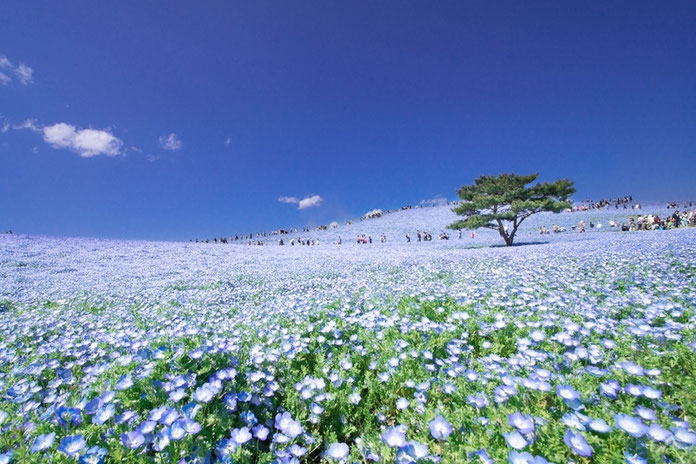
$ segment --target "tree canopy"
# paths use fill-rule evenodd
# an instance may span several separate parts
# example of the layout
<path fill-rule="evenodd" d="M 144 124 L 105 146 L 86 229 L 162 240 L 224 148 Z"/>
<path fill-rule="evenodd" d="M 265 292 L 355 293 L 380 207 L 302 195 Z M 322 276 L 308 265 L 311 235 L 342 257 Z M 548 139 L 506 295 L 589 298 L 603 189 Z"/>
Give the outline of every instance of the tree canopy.
<path fill-rule="evenodd" d="M 572 180 L 562 179 L 549 183 L 545 182 L 527 186 L 537 179 L 538 173 L 522 175 L 512 173 L 495 176 L 481 176 L 475 180 L 473 185 L 462 186 L 457 192 L 462 202 L 452 210 L 464 218 L 449 225 L 450 230 L 487 228 L 497 230 L 508 246 L 513 244 L 515 235 L 521 223 L 527 218 L 534 214 L 545 211 L 558 213 L 572 206 L 568 199 L 575 191 Z"/>

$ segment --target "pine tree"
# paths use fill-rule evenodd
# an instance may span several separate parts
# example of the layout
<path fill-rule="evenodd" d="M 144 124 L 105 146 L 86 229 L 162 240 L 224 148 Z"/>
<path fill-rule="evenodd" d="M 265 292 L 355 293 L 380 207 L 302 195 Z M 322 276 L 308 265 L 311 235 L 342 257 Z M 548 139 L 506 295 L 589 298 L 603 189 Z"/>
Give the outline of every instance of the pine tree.
<path fill-rule="evenodd" d="M 537 179 L 538 174 L 522 175 L 512 173 L 495 176 L 482 176 L 476 179 L 473 185 L 462 186 L 457 192 L 462 202 L 452 210 L 464 218 L 449 225 L 448 228 L 457 230 L 486 228 L 497 230 L 508 246 L 512 245 L 519 226 L 527 218 L 534 214 L 545 211 L 558 213 L 572 206 L 568 199 L 575 191 L 572 180 L 561 179 L 551 183 L 539 183 L 527 186 Z"/>

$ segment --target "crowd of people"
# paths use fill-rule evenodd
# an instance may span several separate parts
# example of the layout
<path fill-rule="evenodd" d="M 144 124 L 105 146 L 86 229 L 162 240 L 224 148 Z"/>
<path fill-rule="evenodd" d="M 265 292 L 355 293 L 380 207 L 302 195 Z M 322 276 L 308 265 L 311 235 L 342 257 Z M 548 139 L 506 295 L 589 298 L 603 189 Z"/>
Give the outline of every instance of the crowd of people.
<path fill-rule="evenodd" d="M 610 208 L 612 205 L 616 210 L 621 206 L 626 210 L 630 204 L 632 209 L 640 209 L 640 204 L 633 204 L 633 199 L 631 195 L 622 197 L 610 199 L 602 199 L 598 201 L 590 200 L 586 200 L 574 206 L 570 211 L 586 211 L 596 209 L 601 209 Z"/>
<path fill-rule="evenodd" d="M 696 227 L 696 210 L 682 210 L 684 211 L 675 210 L 670 216 L 663 218 L 653 214 L 641 215 L 629 218 L 629 224 L 621 224 L 621 231 L 648 230 L 661 230 L 678 228 L 683 227 Z"/>
<path fill-rule="evenodd" d="M 238 234 L 228 237 L 215 237 L 211 239 L 190 239 L 189 242 L 202 243 L 221 243 L 226 244 L 236 242 L 240 242 L 249 245 L 264 245 L 264 239 L 273 236 L 282 236 L 300 232 L 307 233 L 311 232 L 312 228 L 308 227 L 295 228 L 282 228 L 273 230 L 269 232 L 265 231 L 246 234 Z M 406 205 L 399 208 L 384 211 L 380 210 L 374 210 L 361 217 L 359 221 L 381 217 L 388 214 L 417 208 L 432 207 L 442 204 L 455 205 L 457 202 L 453 202 L 425 204 L 421 205 Z M 336 221 L 328 225 L 319 225 L 314 228 L 315 231 L 325 231 L 331 229 L 335 229 L 340 226 Z M 294 244 L 299 244 L 302 242 L 311 244 L 311 240 L 307 240 L 295 239 Z M 354 220 L 346 220 L 344 223 L 345 226 L 351 225 Z M 283 245 L 287 242 L 279 238 L 278 244 Z M 368 237 L 365 237 L 365 243 L 371 243 Z"/>
<path fill-rule="evenodd" d="M 668 202 L 666 206 L 667 209 L 678 209 L 679 207 L 679 203 L 677 202 Z M 683 202 L 683 209 L 689 209 L 694 207 L 694 203 L 693 201 L 685 202 L 687 201 Z"/>
<path fill-rule="evenodd" d="M 588 211 L 592 210 L 611 209 L 634 209 L 638 210 L 642 209 L 641 203 L 633 202 L 632 196 L 626 196 L 613 199 L 602 199 L 598 201 L 588 200 L 584 200 L 583 202 L 576 204 L 571 208 L 565 211 L 571 212 Z"/>
<path fill-rule="evenodd" d="M 427 242 L 433 240 L 433 235 L 431 231 L 423 231 L 417 230 L 415 235 L 415 241 L 420 242 Z M 373 243 L 373 238 L 369 235 L 362 234 L 356 236 L 356 243 L 361 244 L 369 244 Z M 441 240 L 449 240 L 451 237 L 449 233 L 445 231 L 441 231 L 437 237 Z M 411 233 L 412 232 L 405 232 L 405 239 L 406 243 L 411 243 L 413 239 Z M 387 238 L 385 234 L 381 234 L 380 239 L 381 243 L 387 243 Z M 463 235 L 460 229 L 458 232 L 458 238 L 462 239 Z M 337 243 L 339 245 L 343 243 L 342 238 L 339 236 Z M 471 230 L 470 235 L 472 239 L 475 238 L 475 233 Z"/>
<path fill-rule="evenodd" d="M 696 212 L 693 201 L 687 202 L 668 202 L 665 208 L 675 211 L 667 217 L 661 218 L 655 214 L 645 214 L 634 217 L 630 217 L 628 223 L 619 223 L 610 219 L 607 224 L 611 228 L 617 228 L 623 231 L 667 229 L 696 226 Z M 189 240 L 198 243 L 224 243 L 241 242 L 250 245 L 262 246 L 268 236 L 282 236 L 299 232 L 308 233 L 312 230 L 308 227 L 276 229 L 270 232 L 258 232 L 254 234 L 245 234 L 201 240 L 197 239 Z M 569 212 L 585 211 L 615 208 L 642 210 L 641 204 L 634 202 L 631 195 L 610 199 L 602 199 L 598 201 L 586 200 L 574 206 Z M 278 245 L 303 246 L 310 246 L 319 245 L 319 239 L 299 238 L 295 237 L 287 240 L 282 237 L 276 241 Z M 428 242 L 433 240 L 433 232 L 426 230 L 417 230 L 413 236 L 411 232 L 405 232 L 405 243 L 415 242 Z M 583 233 L 590 229 L 604 227 L 601 223 L 595 224 L 592 220 L 587 223 L 581 221 L 570 226 L 571 231 Z M 537 230 L 540 235 L 561 233 L 568 232 L 568 228 L 554 224 L 550 227 L 542 226 Z M 361 221 L 370 218 L 377 217 L 396 212 L 425 206 L 417 206 L 407 205 L 400 208 L 385 211 L 375 210 L 380 214 L 369 214 L 360 218 Z M 359 244 L 373 244 L 373 238 L 369 235 L 361 234 L 356 236 L 355 241 Z M 324 231 L 338 228 L 338 223 L 334 222 L 329 225 L 320 225 L 313 229 L 317 231 Z M 451 236 L 447 231 L 441 231 L 438 236 L 439 240 L 450 240 Z M 381 234 L 378 240 L 382 243 L 388 242 L 385 234 Z M 343 244 L 343 239 L 339 236 L 335 244 Z M 460 229 L 457 233 L 459 239 L 462 239 L 462 232 Z M 471 239 L 475 239 L 475 233 L 471 230 L 470 235 Z M 347 220 L 344 225 L 350 225 L 353 221 Z M 453 205 L 457 202 L 447 202 L 447 205 Z M 679 210 L 681 204 L 683 209 Z"/>
<path fill-rule="evenodd" d="M 682 203 L 683 210 L 678 210 L 680 202 L 670 202 L 665 205 L 668 210 L 675 210 L 672 214 L 662 218 L 656 214 L 644 214 L 636 216 L 630 216 L 627 222 L 618 223 L 614 220 L 608 220 L 607 225 L 611 228 L 616 228 L 622 231 L 661 230 L 672 229 L 686 227 L 696 227 L 696 210 L 692 201 Z M 607 206 L 611 204 L 617 206 L 622 203 L 626 207 L 632 200 L 631 196 L 612 201 L 604 200 L 590 204 Z M 566 232 L 565 228 L 554 224 L 550 229 L 545 226 L 539 227 L 538 231 L 541 235 L 553 233 L 559 233 Z M 578 225 L 572 225 L 571 230 L 581 233 L 586 232 L 586 226 L 584 221 L 580 221 Z M 602 228 L 602 223 L 595 224 L 591 220 L 588 225 L 590 229 L 597 227 Z M 641 209 L 640 204 L 633 204 L 630 209 Z"/>

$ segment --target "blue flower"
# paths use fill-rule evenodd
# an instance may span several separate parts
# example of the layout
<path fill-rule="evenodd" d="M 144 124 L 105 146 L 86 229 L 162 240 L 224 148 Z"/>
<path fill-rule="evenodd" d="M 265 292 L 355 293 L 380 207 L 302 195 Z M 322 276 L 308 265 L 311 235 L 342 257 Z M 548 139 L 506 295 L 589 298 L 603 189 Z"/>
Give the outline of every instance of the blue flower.
<path fill-rule="evenodd" d="M 348 457 L 350 449 L 346 443 L 335 442 L 330 445 L 326 451 L 325 455 L 330 459 L 338 461 L 342 461 Z"/>
<path fill-rule="evenodd" d="M 73 435 L 71 436 L 67 436 L 62 439 L 57 450 L 71 457 L 77 455 L 86 445 L 86 441 L 82 435 Z"/>
<path fill-rule="evenodd" d="M 97 410 L 92 418 L 92 422 L 98 425 L 102 425 L 109 419 L 114 416 L 115 412 L 115 406 L 112 404 L 106 404 L 106 405 Z"/>
<path fill-rule="evenodd" d="M 657 421 L 657 417 L 654 410 L 638 405 L 635 410 L 636 414 L 642 418 L 643 420 L 650 421 Z"/>
<path fill-rule="evenodd" d="M 647 458 L 644 458 L 636 454 L 629 453 L 628 451 L 624 451 L 624 455 L 626 464 L 647 464 L 648 462 Z"/>
<path fill-rule="evenodd" d="M 429 422 L 429 427 L 432 437 L 439 440 L 444 441 L 449 437 L 453 430 L 451 425 L 441 416 L 438 416 Z"/>
<path fill-rule="evenodd" d="M 261 441 L 265 441 L 268 436 L 269 432 L 270 432 L 268 428 L 260 424 L 255 426 L 252 430 L 254 437 Z"/>
<path fill-rule="evenodd" d="M 242 420 L 243 420 L 248 427 L 252 427 L 258 423 L 258 421 L 255 415 L 252 411 L 243 411 L 241 415 Z"/>
<path fill-rule="evenodd" d="M 97 446 L 93 446 L 86 451 L 79 459 L 79 464 L 103 464 L 105 457 L 107 453 L 106 449 Z"/>
<path fill-rule="evenodd" d="M 662 394 L 662 392 L 648 385 L 643 385 L 645 386 L 641 386 L 641 394 L 647 398 L 652 399 L 657 399 L 661 398 Z"/>
<path fill-rule="evenodd" d="M 306 454 L 307 450 L 307 449 L 297 444 L 293 444 L 288 449 L 291 454 L 297 458 L 301 457 Z"/>
<path fill-rule="evenodd" d="M 633 416 L 621 413 L 614 416 L 615 426 L 619 429 L 624 431 L 630 435 L 637 438 L 641 437 L 647 433 L 648 429 L 641 420 Z"/>
<path fill-rule="evenodd" d="M 171 426 L 169 430 L 169 436 L 171 440 L 177 441 L 181 439 L 186 435 L 186 431 L 184 427 L 183 419 L 177 419 Z"/>
<path fill-rule="evenodd" d="M 637 376 L 642 376 L 646 373 L 643 367 L 634 363 L 630 361 L 620 362 L 619 365 L 623 370 L 629 374 Z"/>
<path fill-rule="evenodd" d="M 406 443 L 406 438 L 404 433 L 397 427 L 392 427 L 387 429 L 382 433 L 381 437 L 383 441 L 386 445 L 390 447 L 397 448 L 403 447 Z"/>
<path fill-rule="evenodd" d="M 137 431 L 132 431 L 127 433 L 123 433 L 121 436 L 121 441 L 127 448 L 132 449 L 138 448 L 144 444 L 145 438 L 143 434 Z"/>
<path fill-rule="evenodd" d="M 662 442 L 668 442 L 673 438 L 673 434 L 669 431 L 665 429 L 657 423 L 651 423 L 648 429 L 648 435 L 654 440 Z"/>
<path fill-rule="evenodd" d="M 100 397 L 97 397 L 92 400 L 86 404 L 84 410 L 86 414 L 91 415 L 95 413 L 99 409 L 103 406 L 104 402 L 103 401 Z"/>
<path fill-rule="evenodd" d="M 167 407 L 164 405 L 157 408 L 155 408 L 150 411 L 149 418 L 150 421 L 159 422 L 164 414 L 167 410 Z"/>
<path fill-rule="evenodd" d="M 236 449 L 237 445 L 235 445 L 233 441 L 229 439 L 221 439 L 216 445 L 215 452 L 220 458 L 225 459 Z"/>
<path fill-rule="evenodd" d="M 624 391 L 632 396 L 637 397 L 639 397 L 643 395 L 643 387 L 639 385 L 629 383 L 625 386 Z"/>
<path fill-rule="evenodd" d="M 509 433 L 502 433 L 508 446 L 517 450 L 525 448 L 528 444 L 527 440 L 516 430 Z"/>
<path fill-rule="evenodd" d="M 138 426 L 137 430 L 141 433 L 146 434 L 150 433 L 154 431 L 157 425 L 157 422 L 153 421 L 144 421 Z"/>
<path fill-rule="evenodd" d="M 195 417 L 200 410 L 201 409 L 201 405 L 194 402 L 191 402 L 184 406 L 182 409 L 183 414 L 187 417 L 191 419 L 195 419 Z"/>
<path fill-rule="evenodd" d="M 198 433 L 202 430 L 202 428 L 201 424 L 185 416 L 182 420 L 183 426 L 187 433 L 193 435 L 197 434 Z"/>
<path fill-rule="evenodd" d="M 289 412 L 285 412 L 281 414 L 280 413 L 275 416 L 275 427 L 279 430 L 284 434 L 293 439 L 304 431 L 299 422 L 293 419 Z"/>
<path fill-rule="evenodd" d="M 469 395 L 467 399 L 468 403 L 474 406 L 478 409 L 482 409 L 489 404 L 489 400 L 484 393 L 479 393 L 475 395 Z"/>
<path fill-rule="evenodd" d="M 518 411 L 508 416 L 508 424 L 518 429 L 518 431 L 524 435 L 526 435 L 533 432 L 535 428 L 534 423 L 531 417 L 523 415 Z"/>
<path fill-rule="evenodd" d="M 31 449 L 32 453 L 36 453 L 42 451 L 51 447 L 54 443 L 56 434 L 54 433 L 47 433 L 49 434 L 40 435 L 35 439 L 30 449 Z"/>
<path fill-rule="evenodd" d="M 402 397 L 399 397 L 396 402 L 396 407 L 398 410 L 402 410 L 406 409 L 409 405 L 409 403 L 407 399 Z"/>
<path fill-rule="evenodd" d="M 616 399 L 621 388 L 619 383 L 615 380 L 611 380 L 600 384 L 600 393 L 604 396 L 612 399 Z"/>
<path fill-rule="evenodd" d="M 136 418 L 137 415 L 135 411 L 130 410 L 126 410 L 114 418 L 114 423 L 119 424 L 127 423 Z"/>
<path fill-rule="evenodd" d="M 194 400 L 200 403 L 209 403 L 214 397 L 218 393 L 212 388 L 211 388 L 210 384 L 206 383 L 196 390 L 193 395 Z"/>
<path fill-rule="evenodd" d="M 590 457 L 593 453 L 593 448 L 589 445 L 584 437 L 579 433 L 574 432 L 572 429 L 568 429 L 564 437 L 564 443 L 575 453 L 579 455 L 585 457 Z"/>
<path fill-rule="evenodd" d="M 179 388 L 169 393 L 169 399 L 173 402 L 178 402 L 184 398 L 185 398 L 187 394 L 183 388 Z"/>
<path fill-rule="evenodd" d="M 170 408 L 165 411 L 162 415 L 160 419 L 160 423 L 167 426 L 171 426 L 175 420 L 179 418 L 180 414 L 176 408 Z"/>
<path fill-rule="evenodd" d="M 236 394 L 232 393 L 227 393 L 223 398 L 223 403 L 226 407 L 229 412 L 235 412 L 237 409 L 237 401 Z"/>
<path fill-rule="evenodd" d="M 556 387 L 556 394 L 564 400 L 569 401 L 578 400 L 580 399 L 580 395 L 572 386 L 568 385 L 560 385 Z"/>
<path fill-rule="evenodd" d="M 508 464 L 548 464 L 548 461 L 544 458 L 540 456 L 534 456 L 530 453 L 526 452 L 521 453 L 514 450 L 511 450 L 508 457 Z"/>
<path fill-rule="evenodd" d="M 155 436 L 153 440 L 152 447 L 155 451 L 159 452 L 164 450 L 168 446 L 170 442 L 169 433 L 169 428 L 165 427 L 158 432 Z"/>
<path fill-rule="evenodd" d="M 675 427 L 672 431 L 674 438 L 681 444 L 689 446 L 693 446 L 696 445 L 696 434 L 690 431 L 683 427 Z"/>
<path fill-rule="evenodd" d="M 429 454 L 428 447 L 416 441 L 409 441 L 408 443 L 400 448 L 399 449 L 396 456 L 397 462 L 409 463 L 413 462 L 417 462 L 418 460 L 426 458 Z"/>
<path fill-rule="evenodd" d="M 247 427 L 241 427 L 243 428 L 232 429 L 230 438 L 233 443 L 238 446 L 241 446 L 252 438 L 252 436 Z"/>
<path fill-rule="evenodd" d="M 129 388 L 133 385 L 133 381 L 131 375 L 123 375 L 116 383 L 114 388 L 117 390 L 124 390 Z"/>
<path fill-rule="evenodd" d="M 76 408 L 71 408 L 63 406 L 56 410 L 56 415 L 60 424 L 65 427 L 73 426 L 72 427 L 79 425 L 82 421 L 81 410 Z"/>
<path fill-rule="evenodd" d="M 592 420 L 589 424 L 589 428 L 594 431 L 600 433 L 606 433 L 611 432 L 612 428 L 605 420 L 600 418 L 597 418 Z"/>
<path fill-rule="evenodd" d="M 480 449 L 478 450 L 470 453 L 470 457 L 474 456 L 478 457 L 481 463 L 484 464 L 494 464 L 494 460 L 490 457 L 486 449 Z"/>

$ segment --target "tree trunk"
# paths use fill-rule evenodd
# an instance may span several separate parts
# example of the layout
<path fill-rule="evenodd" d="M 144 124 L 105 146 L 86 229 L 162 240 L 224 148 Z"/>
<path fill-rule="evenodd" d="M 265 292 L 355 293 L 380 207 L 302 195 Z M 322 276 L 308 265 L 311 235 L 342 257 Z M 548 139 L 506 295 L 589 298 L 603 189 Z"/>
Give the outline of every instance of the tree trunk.
<path fill-rule="evenodd" d="M 506 241 L 507 246 L 512 246 L 514 241 L 514 239 L 517 229 L 517 227 L 514 227 L 510 235 L 509 236 L 509 241 Z"/>
<path fill-rule="evenodd" d="M 498 230 L 500 235 L 504 240 L 506 244 L 506 246 L 511 246 L 512 244 L 512 237 L 507 234 L 503 225 L 501 221 L 497 219 L 498 225 Z"/>

